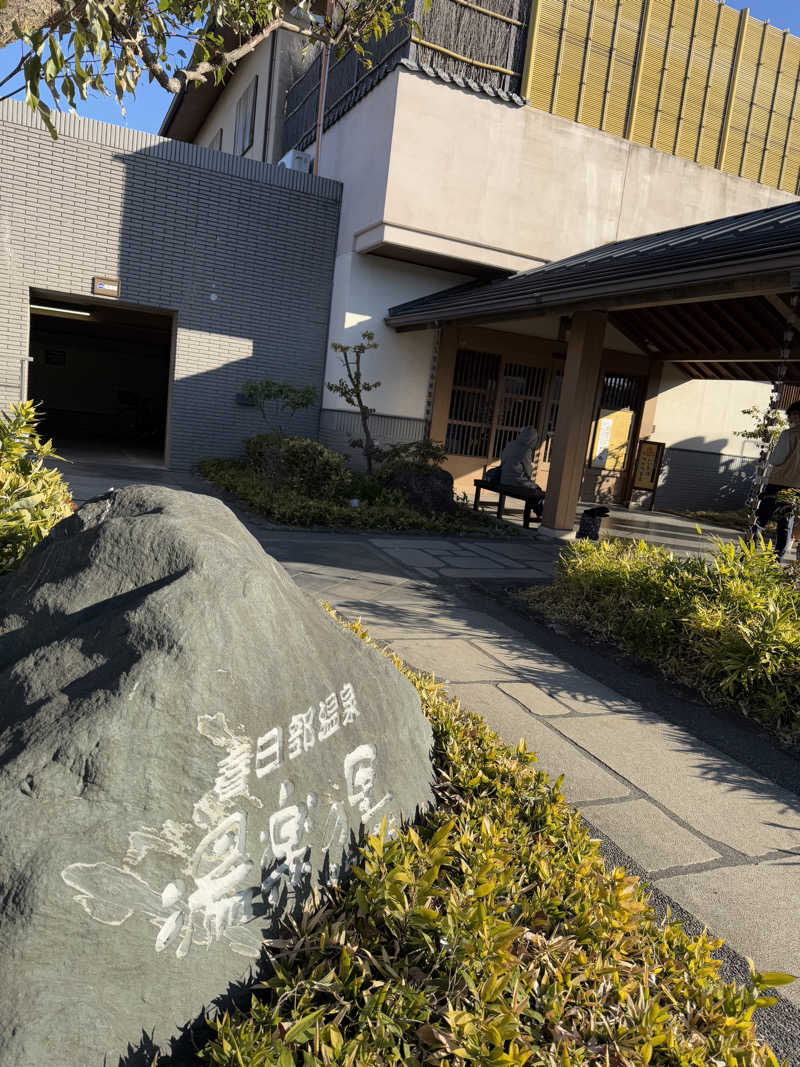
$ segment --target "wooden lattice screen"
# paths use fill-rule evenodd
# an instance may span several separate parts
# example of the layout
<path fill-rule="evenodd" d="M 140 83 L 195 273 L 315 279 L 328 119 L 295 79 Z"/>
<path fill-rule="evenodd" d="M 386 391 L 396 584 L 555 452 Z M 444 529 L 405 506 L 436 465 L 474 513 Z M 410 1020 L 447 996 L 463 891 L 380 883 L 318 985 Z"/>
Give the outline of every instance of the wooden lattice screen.
<path fill-rule="evenodd" d="M 541 422 L 551 377 L 549 369 L 505 359 L 502 355 L 459 348 L 456 358 L 446 437 L 446 450 L 452 454 L 494 459 L 500 456 L 504 447 L 523 427 L 534 425 L 541 430 Z"/>

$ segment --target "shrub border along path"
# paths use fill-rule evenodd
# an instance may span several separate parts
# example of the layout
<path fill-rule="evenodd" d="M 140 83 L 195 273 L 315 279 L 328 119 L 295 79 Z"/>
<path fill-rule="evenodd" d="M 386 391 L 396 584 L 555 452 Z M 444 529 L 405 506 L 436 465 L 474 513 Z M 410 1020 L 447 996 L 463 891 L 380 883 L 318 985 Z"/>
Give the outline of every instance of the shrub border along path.
<path fill-rule="evenodd" d="M 721 983 L 712 951 L 719 945 L 704 935 L 693 938 L 674 922 L 658 925 L 637 880 L 620 869 L 608 871 L 577 814 L 565 805 L 559 787 L 532 766 L 534 758 L 521 743 L 515 750 L 501 742 L 478 717 L 464 712 L 430 676 L 416 674 L 391 657 L 417 689 L 434 730 L 437 808 L 392 841 L 368 838 L 349 886 L 331 892 L 322 909 L 308 913 L 294 937 L 275 944 L 275 972 L 246 1014 L 223 1018 L 202 1060 L 223 1067 L 315 1065 L 452 1064 L 630 1065 L 777 1064 L 775 1057 L 755 1039 L 753 1008 L 766 1001 L 753 989 Z M 755 985 L 777 984 L 778 975 L 756 975 Z M 347 627 L 366 641 L 366 630 L 354 622 Z"/>
<path fill-rule="evenodd" d="M 655 666 L 668 678 L 693 688 L 710 705 L 725 707 L 759 723 L 786 745 L 800 750 L 800 595 L 767 547 L 717 541 L 711 559 L 692 557 L 682 560 L 664 548 L 641 541 L 604 540 L 599 542 L 577 541 L 565 546 L 557 562 L 555 580 L 549 586 L 518 590 L 517 594 L 524 603 L 550 620 L 577 627 Z"/>

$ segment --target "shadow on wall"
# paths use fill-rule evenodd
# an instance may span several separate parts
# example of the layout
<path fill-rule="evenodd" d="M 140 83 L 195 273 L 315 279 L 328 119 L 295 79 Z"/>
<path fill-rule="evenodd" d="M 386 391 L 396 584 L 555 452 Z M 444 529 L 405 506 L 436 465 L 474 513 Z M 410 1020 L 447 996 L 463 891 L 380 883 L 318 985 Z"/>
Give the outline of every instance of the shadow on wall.
<path fill-rule="evenodd" d="M 318 437 L 320 404 L 267 425 L 256 408 L 240 406 L 235 399 L 246 381 L 264 378 L 285 380 L 296 386 L 314 385 L 322 393 L 339 202 L 335 197 L 269 183 L 270 173 L 260 164 L 248 164 L 247 177 L 210 169 L 221 153 L 193 148 L 201 164 L 175 162 L 175 145 L 162 143 L 114 158 L 125 167 L 119 267 L 123 300 L 176 314 L 170 383 L 168 434 L 170 466 L 181 469 L 205 457 L 239 455 L 246 436 L 283 427 L 303 436 Z"/>
<path fill-rule="evenodd" d="M 744 506 L 751 489 L 758 462 L 756 458 L 721 452 L 727 442 L 723 440 L 708 441 L 700 436 L 680 441 L 666 449 L 656 502 L 659 508 L 682 510 L 710 510 L 727 511 L 736 510 Z"/>

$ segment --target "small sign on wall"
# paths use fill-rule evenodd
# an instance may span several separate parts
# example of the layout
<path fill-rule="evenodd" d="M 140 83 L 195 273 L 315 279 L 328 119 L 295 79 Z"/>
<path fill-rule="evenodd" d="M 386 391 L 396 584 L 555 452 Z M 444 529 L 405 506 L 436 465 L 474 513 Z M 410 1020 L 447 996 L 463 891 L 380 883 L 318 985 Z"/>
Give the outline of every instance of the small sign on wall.
<path fill-rule="evenodd" d="M 121 292 L 121 287 L 120 280 L 107 277 L 96 276 L 92 278 L 92 293 L 95 295 L 100 295 L 108 297 L 119 297 Z"/>
<path fill-rule="evenodd" d="M 657 488 L 662 465 L 665 448 L 665 443 L 641 440 L 639 443 L 632 485 L 633 489 L 653 491 Z"/>

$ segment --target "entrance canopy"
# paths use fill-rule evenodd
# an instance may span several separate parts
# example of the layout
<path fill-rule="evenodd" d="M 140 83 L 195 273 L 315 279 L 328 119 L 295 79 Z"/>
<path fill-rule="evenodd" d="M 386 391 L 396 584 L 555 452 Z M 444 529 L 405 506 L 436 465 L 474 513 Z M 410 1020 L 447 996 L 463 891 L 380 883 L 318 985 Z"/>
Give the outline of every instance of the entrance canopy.
<path fill-rule="evenodd" d="M 608 323 L 622 333 L 640 351 L 643 368 L 671 362 L 695 379 L 773 381 L 780 377 L 779 364 L 788 363 L 785 383 L 800 383 L 800 313 L 793 296 L 800 292 L 800 202 L 788 204 L 610 244 L 508 278 L 460 286 L 391 308 L 385 322 L 398 330 L 485 326 L 557 314 L 571 318 L 559 409 L 570 416 L 558 418 L 553 439 L 543 531 L 570 534 L 580 489 Z"/>
<path fill-rule="evenodd" d="M 386 322 L 400 331 L 455 325 L 472 325 L 586 311 L 607 312 L 608 321 L 649 357 L 677 364 L 691 377 L 725 380 L 773 381 L 787 324 L 800 327 L 800 316 L 791 308 L 791 294 L 800 291 L 800 203 L 793 203 L 610 244 L 505 279 L 470 283 L 390 308 Z M 786 382 L 800 383 L 800 328 L 792 346 Z"/>

